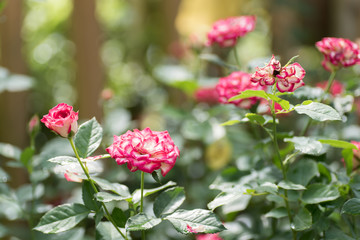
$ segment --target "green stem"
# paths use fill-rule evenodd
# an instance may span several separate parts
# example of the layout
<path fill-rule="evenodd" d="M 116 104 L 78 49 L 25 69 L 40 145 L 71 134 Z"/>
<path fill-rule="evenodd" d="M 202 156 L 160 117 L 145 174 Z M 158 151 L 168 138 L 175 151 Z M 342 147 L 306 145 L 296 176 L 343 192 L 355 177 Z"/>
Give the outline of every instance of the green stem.
<path fill-rule="evenodd" d="M 145 175 L 143 171 L 141 171 L 141 194 L 140 209 L 140 213 L 144 212 L 143 211 L 143 199 L 144 183 L 144 175 Z M 145 231 L 143 230 L 141 231 L 142 239 L 143 240 L 145 240 Z"/>
<path fill-rule="evenodd" d="M 240 62 L 236 46 L 237 46 L 237 42 L 233 48 L 234 55 L 236 63 L 238 67 L 239 69 L 240 67 Z"/>
<path fill-rule="evenodd" d="M 332 71 L 329 77 L 326 88 L 325 88 L 324 92 L 318 100 L 318 102 L 322 102 L 324 99 L 326 95 L 330 90 L 332 85 L 335 78 L 336 72 L 336 70 Z M 307 123 L 301 132 L 300 135 L 301 136 L 305 135 L 307 132 L 312 123 L 312 119 L 310 118 L 309 118 Z"/>
<path fill-rule="evenodd" d="M 276 153 L 280 163 L 281 170 L 283 175 L 283 179 L 286 181 L 287 180 L 287 176 L 285 167 L 281 158 L 280 152 L 277 140 L 277 135 L 276 120 L 275 105 L 275 101 L 271 101 L 271 111 L 273 119 L 273 140 Z M 293 221 L 288 200 L 288 196 L 287 191 L 288 190 L 284 189 L 284 202 L 286 207 L 289 220 L 290 224 L 290 228 L 292 232 L 293 238 L 293 240 L 296 240 L 297 236 L 296 238 L 297 233 L 291 227 L 291 225 Z"/>
<path fill-rule="evenodd" d="M 87 169 L 82 162 L 76 148 L 72 137 L 69 138 L 69 140 L 76 157 L 82 169 L 91 185 L 95 193 L 97 193 L 99 192 L 90 176 L 88 171 Z M 113 225 L 116 229 L 121 235 L 124 239 L 128 240 L 128 238 L 123 234 L 114 221 L 109 212 L 106 206 L 103 202 L 101 202 L 102 206 L 103 207 L 106 214 L 105 216 Z"/>

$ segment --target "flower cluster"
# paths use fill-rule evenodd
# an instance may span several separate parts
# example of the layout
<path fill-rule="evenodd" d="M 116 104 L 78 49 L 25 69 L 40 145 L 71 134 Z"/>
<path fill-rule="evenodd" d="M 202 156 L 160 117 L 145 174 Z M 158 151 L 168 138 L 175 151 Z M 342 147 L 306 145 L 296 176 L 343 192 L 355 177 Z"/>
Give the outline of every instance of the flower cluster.
<path fill-rule="evenodd" d="M 171 170 L 174 165 L 179 154 L 179 150 L 171 138 L 167 131 L 159 132 L 150 130 L 149 128 L 146 128 L 140 132 L 137 128 L 133 131 L 128 131 L 124 134 L 120 136 L 114 136 L 114 142 L 106 150 L 112 158 L 114 158 L 119 165 L 126 163 L 129 170 L 133 172 L 139 170 L 144 172 L 151 173 L 155 170 L 161 169 L 161 174 L 164 176 Z"/>
<path fill-rule="evenodd" d="M 260 98 L 255 97 L 231 101 L 229 102 L 230 98 L 239 94 L 243 91 L 248 90 L 265 90 L 265 87 L 260 85 L 256 83 L 251 82 L 251 75 L 244 72 L 238 71 L 232 73 L 226 77 L 220 78 L 218 83 L 216 86 L 216 90 L 218 94 L 218 98 L 219 102 L 227 104 L 230 103 L 242 108 L 248 109 L 257 102 Z"/>
<path fill-rule="evenodd" d="M 258 83 L 262 86 L 271 85 L 276 84 L 277 89 L 281 92 L 293 92 L 298 88 L 304 85 L 303 79 L 305 75 L 305 71 L 300 64 L 296 63 L 290 64 L 282 68 L 280 63 L 273 55 L 270 61 L 265 67 L 260 68 L 258 67 L 256 72 L 251 75 L 251 82 Z"/>
<path fill-rule="evenodd" d="M 360 63 L 360 51 L 359 46 L 355 43 L 347 39 L 342 38 L 326 37 L 316 43 L 316 46 L 320 52 L 324 55 L 324 59 L 322 62 L 323 67 L 330 72 L 334 68 L 348 67 Z"/>
<path fill-rule="evenodd" d="M 239 17 L 231 17 L 226 19 L 222 19 L 215 22 L 212 27 L 211 31 L 207 34 L 208 40 L 207 45 L 211 45 L 214 43 L 218 43 L 222 47 L 231 47 L 235 45 L 237 38 L 241 37 L 245 35 L 249 32 L 254 30 L 256 21 L 256 16 L 241 16 Z"/>
<path fill-rule="evenodd" d="M 218 103 L 218 95 L 216 90 L 215 87 L 201 87 L 195 91 L 194 96 L 195 100 L 198 102 L 202 102 L 210 104 L 210 105 Z"/>
<path fill-rule="evenodd" d="M 73 107 L 68 105 L 65 103 L 61 103 L 54 107 L 55 108 L 50 109 L 48 114 L 43 116 L 41 120 L 41 122 L 45 124 L 46 127 L 55 132 L 61 136 L 67 138 L 70 134 L 74 134 L 77 132 L 78 126 L 77 122 L 78 118 L 78 112 L 73 112 Z"/>

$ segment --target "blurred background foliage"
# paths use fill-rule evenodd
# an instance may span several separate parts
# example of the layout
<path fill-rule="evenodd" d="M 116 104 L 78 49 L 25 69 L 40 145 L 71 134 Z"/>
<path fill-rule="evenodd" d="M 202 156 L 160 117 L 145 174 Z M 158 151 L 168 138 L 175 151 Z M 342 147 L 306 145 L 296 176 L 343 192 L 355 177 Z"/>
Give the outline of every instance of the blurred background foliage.
<path fill-rule="evenodd" d="M 189 206 L 203 208 L 216 195 L 208 187 L 218 173 L 226 166 L 235 166 L 241 170 L 250 170 L 260 158 L 254 149 L 264 147 L 268 139 L 263 139 L 263 145 L 253 142 L 247 126 L 225 128 L 219 125 L 242 111 L 231 106 L 215 106 L 196 102 L 193 93 L 200 86 L 214 86 L 219 77 L 226 75 L 229 71 L 209 61 L 216 54 L 228 62 L 235 65 L 234 55 L 226 49 L 203 47 L 207 32 L 215 20 L 238 15 L 257 15 L 256 29 L 240 40 L 237 46 L 240 70 L 249 71 L 265 62 L 264 58 L 274 54 L 280 57 L 283 64 L 294 55 L 300 55 L 298 60 L 307 72 L 305 83 L 311 85 L 326 79 L 328 75 L 321 67 L 321 55 L 314 47 L 315 42 L 326 36 L 343 37 L 356 41 L 360 34 L 360 2 L 356 0 L 296 0 L 292 1 L 276 0 L 171 0 L 96 0 L 0 0 L 0 39 L 1 43 L 0 100 L 0 141 L 24 148 L 29 142 L 26 132 L 26 125 L 33 113 L 41 116 L 58 103 L 65 102 L 78 109 L 81 122 L 94 116 L 103 124 L 105 132 L 103 147 L 109 146 L 114 134 L 119 135 L 129 129 L 150 127 L 154 130 L 168 130 L 181 151 L 181 156 L 174 169 L 166 177 L 185 187 Z M 136 175 L 130 175 L 120 167 L 112 168 L 115 163 L 105 163 L 108 167 L 105 174 L 111 180 L 124 182 L 137 189 Z M 1 157 L 0 166 L 10 174 L 10 184 L 16 187 L 27 181 L 27 176 L 20 170 L 7 167 L 5 158 Z M 55 136 L 44 128 L 37 138 L 38 149 Z M 338 77 L 348 79 L 349 88 L 359 88 L 352 78 L 353 73 L 339 72 Z M 52 194 L 52 202 L 56 193 L 52 191 L 46 194 Z M 14 87 L 7 87 L 10 80 Z M 64 181 L 61 176 L 55 181 Z M 353 68 L 358 74 L 360 69 Z"/>

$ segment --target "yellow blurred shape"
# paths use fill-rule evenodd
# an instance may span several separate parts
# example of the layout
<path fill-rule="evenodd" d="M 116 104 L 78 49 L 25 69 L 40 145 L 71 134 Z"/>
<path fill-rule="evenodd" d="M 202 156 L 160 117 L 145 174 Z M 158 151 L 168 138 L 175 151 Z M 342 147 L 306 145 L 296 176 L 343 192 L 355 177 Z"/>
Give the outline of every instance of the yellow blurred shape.
<path fill-rule="evenodd" d="M 239 16 L 241 12 L 240 10 L 242 5 L 245 0 L 182 0 L 181 2 L 176 20 L 176 27 L 181 36 L 186 37 L 191 35 L 195 35 L 202 39 L 205 35 L 210 29 L 213 23 L 217 20 L 233 16 Z"/>
<path fill-rule="evenodd" d="M 231 158 L 232 153 L 232 149 L 231 144 L 228 139 L 224 138 L 223 138 L 214 142 L 207 147 L 205 153 L 205 161 L 208 167 L 213 170 L 217 170 L 222 168 L 228 164 Z"/>

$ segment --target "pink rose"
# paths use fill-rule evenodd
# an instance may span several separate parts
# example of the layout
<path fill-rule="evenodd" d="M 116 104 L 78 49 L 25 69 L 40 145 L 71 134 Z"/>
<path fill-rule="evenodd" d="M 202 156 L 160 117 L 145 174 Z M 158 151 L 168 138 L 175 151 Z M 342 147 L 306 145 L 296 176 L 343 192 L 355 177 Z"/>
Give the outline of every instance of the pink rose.
<path fill-rule="evenodd" d="M 43 116 L 44 117 L 40 120 L 45 124 L 46 127 L 55 132 L 61 136 L 67 138 L 70 134 L 74 134 L 77 132 L 78 128 L 77 119 L 78 121 L 78 112 L 73 112 L 73 107 L 68 105 L 64 103 L 61 103 L 54 107 L 55 108 L 50 109 L 48 114 Z"/>
<path fill-rule="evenodd" d="M 159 132 L 153 131 L 149 128 L 140 131 L 136 128 L 133 132 L 129 131 L 120 136 L 114 136 L 114 142 L 106 150 L 116 161 L 119 165 L 126 163 L 129 170 L 133 172 L 139 170 L 144 172 L 151 173 L 155 170 L 161 169 L 161 174 L 164 176 L 172 169 L 180 152 L 174 143 L 167 131 Z"/>
<path fill-rule="evenodd" d="M 216 88 L 218 95 L 219 102 L 223 103 L 228 104 L 230 103 L 242 108 L 248 109 L 257 102 L 261 98 L 254 97 L 245 99 L 241 99 L 229 102 L 228 101 L 231 97 L 235 96 L 246 90 L 265 90 L 265 87 L 258 84 L 259 83 L 254 83 L 250 81 L 250 74 L 244 72 L 238 71 L 239 72 L 234 72 L 230 74 L 230 75 L 226 77 L 220 78 Z"/>
<path fill-rule="evenodd" d="M 329 91 L 331 95 L 336 96 L 337 96 L 341 95 L 344 91 L 344 87 L 342 83 L 336 80 L 334 80 L 331 86 Z M 321 82 L 316 84 L 316 86 L 325 90 L 327 86 L 328 82 L 329 81 L 323 81 Z"/>
<path fill-rule="evenodd" d="M 256 21 L 256 16 L 241 16 L 239 17 L 231 17 L 226 19 L 222 19 L 217 21 L 213 24 L 212 29 L 207 35 L 208 39 L 207 45 L 209 46 L 216 42 L 222 47 L 231 47 L 235 45 L 237 38 L 241 37 L 245 35 L 249 32 L 254 30 Z"/>
<path fill-rule="evenodd" d="M 257 67 L 257 71 L 251 75 L 251 82 L 258 83 L 263 86 L 268 85 L 273 85 L 275 82 L 277 89 L 281 92 L 291 92 L 295 91 L 298 87 L 304 86 L 304 82 L 302 80 L 305 75 L 305 71 L 300 64 L 296 63 L 291 64 L 285 67 L 281 67 L 281 65 L 279 61 L 275 59 L 274 54 L 270 61 L 266 66 L 261 68 Z"/>
<path fill-rule="evenodd" d="M 224 240 L 219 236 L 220 235 L 216 233 L 214 234 L 201 234 L 196 236 L 196 240 Z"/>
<path fill-rule="evenodd" d="M 360 63 L 360 51 L 359 46 L 355 43 L 347 39 L 330 37 L 326 37 L 316 43 L 316 46 L 320 52 L 324 55 L 324 59 L 322 63 L 323 67 L 327 70 L 330 71 L 334 68 L 348 67 Z"/>

